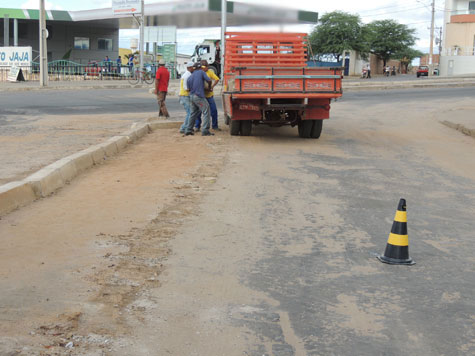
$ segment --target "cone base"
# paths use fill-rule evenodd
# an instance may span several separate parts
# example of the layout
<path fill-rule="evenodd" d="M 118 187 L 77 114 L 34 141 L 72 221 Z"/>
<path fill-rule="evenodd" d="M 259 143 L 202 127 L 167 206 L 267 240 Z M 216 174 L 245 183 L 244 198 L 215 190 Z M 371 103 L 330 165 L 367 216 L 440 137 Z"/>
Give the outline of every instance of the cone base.
<path fill-rule="evenodd" d="M 396 259 L 384 256 L 385 255 L 379 255 L 377 256 L 378 260 L 379 260 L 384 263 L 396 265 L 413 265 L 416 263 L 411 259 L 413 258 L 403 259 L 405 260 L 400 259 Z"/>

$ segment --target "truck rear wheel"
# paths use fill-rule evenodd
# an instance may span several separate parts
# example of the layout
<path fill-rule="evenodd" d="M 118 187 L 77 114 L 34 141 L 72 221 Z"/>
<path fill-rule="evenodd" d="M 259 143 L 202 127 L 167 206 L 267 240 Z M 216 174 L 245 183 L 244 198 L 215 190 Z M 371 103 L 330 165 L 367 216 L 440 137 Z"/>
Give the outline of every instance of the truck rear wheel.
<path fill-rule="evenodd" d="M 208 69 L 209 68 L 210 71 L 211 69 L 212 73 L 213 71 L 215 75 L 218 75 L 218 71 L 216 67 L 213 65 L 209 65 Z"/>
<path fill-rule="evenodd" d="M 230 134 L 234 136 L 239 135 L 241 128 L 241 121 L 237 120 L 230 120 Z"/>
<path fill-rule="evenodd" d="M 298 127 L 299 137 L 304 138 L 310 138 L 312 134 L 313 122 L 313 120 L 303 120 L 298 123 Z"/>
<path fill-rule="evenodd" d="M 252 121 L 248 120 L 244 120 L 246 121 L 241 121 L 241 136 L 250 136 L 252 131 Z"/>
<path fill-rule="evenodd" d="M 311 133 L 311 137 L 315 139 L 317 139 L 320 137 L 322 129 L 323 120 L 313 120 L 313 124 Z"/>

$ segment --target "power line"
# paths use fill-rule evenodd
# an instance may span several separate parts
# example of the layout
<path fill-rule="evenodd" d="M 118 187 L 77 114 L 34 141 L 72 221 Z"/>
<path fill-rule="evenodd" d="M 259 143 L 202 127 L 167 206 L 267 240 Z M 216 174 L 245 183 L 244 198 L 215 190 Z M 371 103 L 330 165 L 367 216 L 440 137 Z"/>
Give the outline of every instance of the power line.
<path fill-rule="evenodd" d="M 396 7 L 400 7 L 401 5 L 400 3 L 399 5 L 393 5 L 384 7 L 376 8 L 368 10 L 363 10 L 359 12 L 371 12 L 369 13 L 385 9 L 387 9 Z M 402 5 L 402 6 L 408 6 L 409 4 L 407 5 Z M 411 2 L 412 4 L 412 1 Z"/>
<path fill-rule="evenodd" d="M 429 23 L 432 21 L 420 21 L 422 22 L 407 23 L 402 23 L 405 25 L 411 25 L 418 24 Z"/>
<path fill-rule="evenodd" d="M 425 4 L 424 6 L 419 6 L 414 8 L 404 9 L 396 11 L 391 11 L 390 14 L 398 13 L 402 12 L 406 12 L 415 10 L 423 8 L 425 8 Z M 362 17 L 375 17 L 384 15 L 388 15 L 388 12 L 381 12 L 381 13 L 370 15 L 362 15 Z"/>

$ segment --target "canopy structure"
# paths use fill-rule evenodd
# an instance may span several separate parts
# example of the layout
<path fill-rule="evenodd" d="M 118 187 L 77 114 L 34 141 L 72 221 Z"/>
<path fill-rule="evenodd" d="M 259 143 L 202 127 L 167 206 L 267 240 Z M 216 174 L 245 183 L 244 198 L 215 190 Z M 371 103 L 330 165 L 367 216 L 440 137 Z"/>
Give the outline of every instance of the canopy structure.
<path fill-rule="evenodd" d="M 172 25 L 181 28 L 221 27 L 221 0 L 176 0 L 149 4 L 145 4 L 145 26 L 168 26 Z M 227 1 L 227 26 L 234 26 L 270 24 L 312 24 L 317 22 L 319 13 L 268 6 L 255 5 L 231 1 Z M 118 16 L 113 14 L 112 8 L 105 8 L 82 11 L 70 11 L 69 14 L 73 21 L 89 21 L 100 20 L 103 25 L 119 26 L 120 29 L 131 29 L 138 28 L 138 24 L 132 16 Z"/>

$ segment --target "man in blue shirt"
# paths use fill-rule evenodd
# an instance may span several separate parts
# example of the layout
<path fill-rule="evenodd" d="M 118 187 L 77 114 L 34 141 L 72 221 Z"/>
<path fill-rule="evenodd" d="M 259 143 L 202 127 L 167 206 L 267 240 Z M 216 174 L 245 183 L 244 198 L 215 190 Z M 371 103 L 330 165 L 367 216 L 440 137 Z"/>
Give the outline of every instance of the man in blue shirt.
<path fill-rule="evenodd" d="M 106 71 L 110 73 L 111 71 L 111 60 L 107 55 L 104 60 L 105 65 L 106 67 Z"/>
<path fill-rule="evenodd" d="M 122 61 L 121 56 L 119 55 L 116 61 L 117 67 L 117 73 L 119 74 L 121 73 L 121 69 Z"/>
<path fill-rule="evenodd" d="M 134 54 L 131 54 L 129 57 L 128 61 L 129 71 L 131 73 L 133 73 L 134 61 Z"/>
<path fill-rule="evenodd" d="M 194 65 L 195 69 L 192 74 L 187 80 L 187 85 L 190 95 L 191 113 L 188 125 L 185 131 L 185 135 L 193 135 L 193 129 L 195 121 L 201 111 L 203 119 L 202 130 L 202 136 L 210 136 L 215 135 L 210 132 L 210 109 L 208 101 L 206 100 L 204 88 L 205 82 L 211 83 L 211 80 L 201 68 L 201 63 L 199 62 Z"/>

